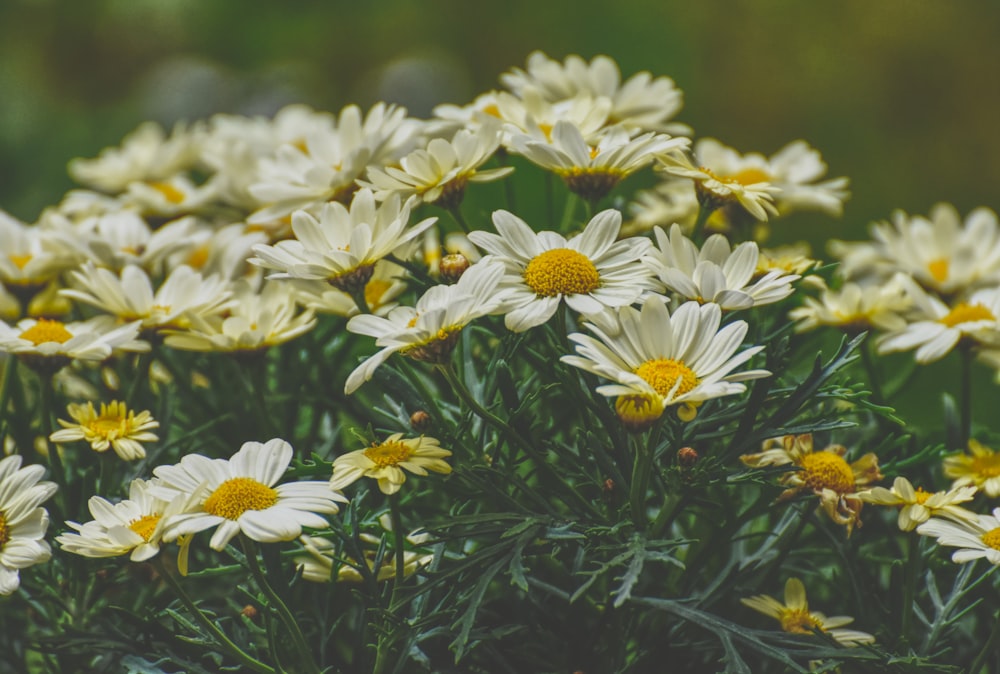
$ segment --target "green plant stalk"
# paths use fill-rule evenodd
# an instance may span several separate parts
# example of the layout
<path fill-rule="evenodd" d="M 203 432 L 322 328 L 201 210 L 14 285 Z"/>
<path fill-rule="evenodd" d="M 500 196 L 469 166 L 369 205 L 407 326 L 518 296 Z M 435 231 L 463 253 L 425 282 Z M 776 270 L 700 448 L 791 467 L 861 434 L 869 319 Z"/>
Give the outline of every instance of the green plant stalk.
<path fill-rule="evenodd" d="M 12 355 L 6 355 L 5 363 L 2 381 L 0 384 L 0 440 L 5 436 L 7 421 L 7 409 L 9 401 L 11 381 L 16 374 L 16 369 L 17 357 Z"/>
<path fill-rule="evenodd" d="M 195 620 L 215 639 L 220 646 L 247 668 L 263 674 L 275 674 L 276 670 L 268 665 L 254 658 L 229 639 L 227 635 L 201 611 L 167 567 L 161 554 L 155 560 L 155 564 L 164 578 Z"/>
<path fill-rule="evenodd" d="M 989 637 L 968 671 L 971 674 L 979 674 L 986 662 L 987 658 L 991 655 L 996 653 L 997 646 L 1000 645 L 1000 612 L 994 613 L 993 628 Z"/>
<path fill-rule="evenodd" d="M 863 366 L 864 366 L 874 398 L 873 402 L 881 405 L 887 403 L 884 393 L 871 352 L 872 342 L 866 339 L 866 343 L 859 349 Z"/>
<path fill-rule="evenodd" d="M 442 374 L 448 383 L 462 401 L 481 418 L 507 436 L 508 440 L 512 440 L 525 447 L 531 445 L 515 429 L 479 403 L 457 375 L 453 368 L 449 363 L 435 365 Z"/>
<path fill-rule="evenodd" d="M 448 209 L 447 209 L 455 221 L 460 227 L 464 233 L 469 234 L 471 230 L 464 217 L 461 211 L 460 205 L 458 204 Z"/>
<path fill-rule="evenodd" d="M 700 205 L 697 217 L 692 229 L 692 239 L 696 244 L 700 244 L 705 239 L 703 230 L 705 225 L 711 214 L 717 209 Z"/>
<path fill-rule="evenodd" d="M 565 203 L 562 218 L 560 222 L 559 231 L 562 233 L 569 231 L 571 225 L 576 211 L 576 207 L 579 200 L 575 193 L 570 192 Z"/>
<path fill-rule="evenodd" d="M 961 360 L 961 415 L 960 440 L 963 448 L 967 447 L 971 436 L 973 391 L 972 380 L 972 349 L 964 345 L 960 350 Z"/>
<path fill-rule="evenodd" d="M 371 310 L 367 302 L 367 297 L 366 299 L 364 288 L 359 288 L 350 293 L 351 297 L 361 314 L 370 314 Z"/>
<path fill-rule="evenodd" d="M 322 674 L 313 658 L 307 642 L 293 615 L 288 607 L 268 582 L 259 561 L 257 546 L 251 539 L 241 534 L 240 539 L 251 573 L 255 581 L 268 600 L 269 606 L 275 609 L 280 620 L 290 635 L 294 643 L 294 648 L 298 653 L 300 662 L 304 663 L 305 670 L 313 674 Z"/>
<path fill-rule="evenodd" d="M 399 609 L 399 594 L 405 578 L 405 538 L 399 506 L 399 494 L 388 495 L 391 523 L 394 540 L 395 575 L 388 610 L 392 612 Z M 390 621 L 386 620 L 383 631 L 378 640 L 377 647 L 376 660 L 373 670 L 373 674 L 382 674 L 386 669 L 392 650 L 391 645 L 393 640 L 389 638 Z"/>
<path fill-rule="evenodd" d="M 647 442 L 642 442 L 638 436 L 634 436 L 633 442 L 635 453 L 632 476 L 630 487 L 630 505 L 632 520 L 637 530 L 644 531 L 648 523 L 645 514 L 644 506 L 653 460 L 653 450 L 652 446 L 654 433 L 651 429 L 647 434 Z"/>

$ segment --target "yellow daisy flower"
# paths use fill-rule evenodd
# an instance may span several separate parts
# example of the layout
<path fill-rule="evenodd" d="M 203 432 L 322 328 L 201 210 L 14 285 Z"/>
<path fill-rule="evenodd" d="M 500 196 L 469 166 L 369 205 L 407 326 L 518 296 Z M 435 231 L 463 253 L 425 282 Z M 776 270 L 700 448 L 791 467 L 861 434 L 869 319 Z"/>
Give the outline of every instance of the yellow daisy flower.
<path fill-rule="evenodd" d="M 813 450 L 812 434 L 787 435 L 782 438 L 766 441 L 762 452 L 740 457 L 746 465 L 757 468 L 765 466 L 795 464 L 799 469 L 784 474 L 780 482 L 788 487 L 778 498 L 779 502 L 793 498 L 803 491 L 811 490 L 820 500 L 821 507 L 834 522 L 846 526 L 849 536 L 855 526 L 860 526 L 860 513 L 863 503 L 858 495 L 859 489 L 882 479 L 876 455 L 869 453 L 849 465 L 843 457 L 847 449 L 841 445 L 831 445 L 818 452 Z"/>
<path fill-rule="evenodd" d="M 919 488 L 915 489 L 905 477 L 900 476 L 894 479 L 893 487 L 889 489 L 878 487 L 858 494 L 859 498 L 865 502 L 888 506 L 901 506 L 898 521 L 899 528 L 904 531 L 910 531 L 933 516 L 942 516 L 955 520 L 975 520 L 975 514 L 955 504 L 971 501 L 978 489 L 974 486 L 967 486 L 954 488 L 946 492 L 942 491 L 931 493 Z"/>
<path fill-rule="evenodd" d="M 823 613 L 809 611 L 804 585 L 798 578 L 790 578 L 785 582 L 784 603 L 768 595 L 760 595 L 740 599 L 741 603 L 754 610 L 779 620 L 782 630 L 790 633 L 801 634 L 826 633 L 845 646 L 855 646 L 862 643 L 873 643 L 876 639 L 870 634 L 859 631 L 839 628 L 853 622 L 853 618 L 846 616 L 826 617 Z"/>
<path fill-rule="evenodd" d="M 452 454 L 449 450 L 440 448 L 438 439 L 424 436 L 403 440 L 403 433 L 396 433 L 380 443 L 374 443 L 369 447 L 339 456 L 333 463 L 333 472 L 330 482 L 331 489 L 339 490 L 363 477 L 370 477 L 378 480 L 379 489 L 386 494 L 395 494 L 407 479 L 403 469 L 418 475 L 426 475 L 428 470 L 444 474 L 450 473 L 452 469 L 444 459 Z"/>
<path fill-rule="evenodd" d="M 48 438 L 57 443 L 65 443 L 83 440 L 89 442 L 95 451 L 105 452 L 110 446 L 120 458 L 126 460 L 142 459 L 147 455 L 141 443 L 158 441 L 158 436 L 148 431 L 159 427 L 159 422 L 155 421 L 149 411 L 142 411 L 137 416 L 135 410 L 129 411 L 124 402 L 113 401 L 109 404 L 101 403 L 99 414 L 92 403 L 68 405 L 67 410 L 74 422 L 58 420 L 63 429 L 52 433 Z"/>
<path fill-rule="evenodd" d="M 945 458 L 943 464 L 944 472 L 947 477 L 954 478 L 953 488 L 972 485 L 985 492 L 988 497 L 993 498 L 1000 496 L 1000 453 L 993 450 L 973 439 L 969 439 L 969 450 L 971 456 L 967 454 L 954 454 Z"/>

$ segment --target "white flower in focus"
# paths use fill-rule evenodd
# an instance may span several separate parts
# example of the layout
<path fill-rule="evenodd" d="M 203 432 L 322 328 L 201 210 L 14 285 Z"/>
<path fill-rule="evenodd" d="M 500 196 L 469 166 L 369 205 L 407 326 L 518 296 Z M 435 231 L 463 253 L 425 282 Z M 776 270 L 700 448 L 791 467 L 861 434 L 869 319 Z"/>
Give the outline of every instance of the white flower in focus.
<path fill-rule="evenodd" d="M 607 209 L 594 216 L 582 233 L 568 240 L 556 232 L 534 232 L 522 219 L 502 209 L 492 214 L 499 236 L 478 230 L 469 234 L 469 239 L 504 263 L 505 274 L 500 287 L 510 290 L 505 309 L 505 324 L 509 330 L 520 332 L 547 322 L 564 302 L 577 313 L 594 314 L 608 307 L 625 306 L 637 300 L 643 291 L 651 289 L 651 274 L 638 262 L 649 247 L 648 239 L 632 238 L 615 242 L 622 222 L 618 210 Z"/>
<path fill-rule="evenodd" d="M 73 359 L 102 361 L 108 358 L 114 348 L 132 351 L 147 351 L 150 345 L 138 340 L 140 321 L 119 325 L 109 316 L 100 316 L 86 321 L 65 323 L 55 320 L 25 318 L 13 327 L 0 320 L 0 350 L 19 356 L 30 366 L 46 371 L 54 372 L 66 365 Z"/>
<path fill-rule="evenodd" d="M 633 138 L 622 128 L 609 129 L 592 145 L 586 142 L 582 133 L 571 122 L 559 121 L 554 126 L 550 138 L 539 138 L 526 135 L 515 136 L 512 142 L 513 150 L 539 166 L 562 177 L 571 191 L 591 201 L 597 201 L 628 176 L 653 162 L 655 158 L 668 152 L 686 148 L 690 142 L 687 138 L 673 138 L 664 134 L 649 133 Z"/>
<path fill-rule="evenodd" d="M 616 313 L 594 316 L 586 326 L 596 337 L 575 333 L 568 338 L 576 344 L 577 355 L 562 356 L 561 361 L 614 382 L 597 388 L 598 393 L 611 397 L 651 400 L 658 403 L 659 410 L 674 405 L 695 406 L 711 398 L 742 393 L 747 389 L 743 381 L 769 376 L 770 372 L 763 370 L 734 371 L 764 348 L 758 345 L 738 352 L 748 329 L 746 321 L 734 321 L 721 328 L 721 308 L 716 304 L 684 303 L 671 315 L 662 296 L 650 295 L 643 302 L 640 310 L 627 306 L 619 308 Z M 651 415 L 658 408 L 655 404 L 650 410 Z"/>
<path fill-rule="evenodd" d="M 996 567 L 1000 564 L 1000 508 L 994 508 L 991 515 L 976 515 L 975 520 L 949 520 L 933 518 L 917 527 L 917 534 L 935 537 L 939 545 L 961 548 L 952 554 L 952 561 L 956 563 L 964 563 L 983 558 Z"/>
<path fill-rule="evenodd" d="M 700 249 L 682 233 L 679 225 L 673 224 L 669 236 L 659 227 L 654 228 L 657 246 L 653 247 L 645 262 L 667 288 L 685 299 L 716 303 L 724 310 L 738 310 L 778 302 L 793 293 L 792 283 L 802 277 L 797 274 L 787 274 L 782 269 L 770 271 L 755 280 L 760 253 L 756 242 L 744 242 L 732 249 L 727 238 L 721 234 L 711 235 Z"/>
<path fill-rule="evenodd" d="M 114 504 L 99 496 L 90 497 L 87 506 L 94 519 L 82 524 L 71 521 L 65 523 L 77 533 L 64 533 L 56 538 L 62 549 L 85 557 L 100 558 L 129 554 L 132 562 L 140 562 L 148 560 L 158 554 L 166 522 L 170 516 L 183 510 L 186 495 L 180 494 L 169 502 L 153 494 L 150 488 L 156 482 L 136 479 L 130 483 L 128 498 Z"/>
<path fill-rule="evenodd" d="M 20 584 L 19 570 L 47 561 L 51 555 L 50 547 L 44 538 L 49 522 L 48 512 L 39 505 L 52 496 L 58 488 L 54 482 L 40 481 L 45 471 L 42 465 L 32 465 L 22 468 L 22 456 L 14 454 L 0 460 L 0 595 L 9 595 L 16 591 Z"/>
<path fill-rule="evenodd" d="M 323 528 L 330 526 L 324 515 L 338 513 L 337 502 L 346 502 L 346 498 L 331 489 L 327 481 L 301 481 L 275 485 L 283 476 L 292 458 L 293 449 L 286 441 L 276 438 L 265 443 L 247 442 L 229 459 L 210 459 L 198 454 L 189 454 L 172 466 L 158 466 L 153 473 L 162 481 L 153 488 L 153 494 L 170 501 L 179 493 L 192 496 L 191 510 L 171 516 L 166 522 L 163 539 L 169 542 L 181 536 L 216 527 L 209 546 L 221 551 L 238 532 L 257 542 L 290 541 L 302 534 L 302 527 Z"/>
<path fill-rule="evenodd" d="M 505 167 L 489 170 L 476 170 L 493 156 L 500 144 L 500 124 L 495 122 L 481 124 L 475 132 L 463 129 L 458 131 L 450 141 L 439 138 L 431 140 L 426 149 L 419 149 L 400 159 L 400 167 L 368 168 L 368 182 L 359 181 L 360 186 L 374 189 L 374 197 L 381 201 L 394 194 L 403 199 L 416 195 L 423 203 L 432 203 L 448 210 L 461 202 L 466 186 L 470 182 L 488 182 L 500 179 L 512 172 L 514 167 Z"/>
<path fill-rule="evenodd" d="M 497 261 L 485 259 L 467 270 L 455 284 L 434 286 L 425 292 L 413 307 L 402 306 L 394 308 L 384 317 L 364 314 L 353 317 L 347 324 L 348 331 L 373 337 L 382 350 L 368 358 L 350 374 L 345 384 L 345 393 L 351 394 L 374 375 L 375 370 L 393 354 L 398 352 L 416 360 L 438 364 L 447 362 L 463 328 L 477 318 L 496 312 L 503 306 L 508 293 L 498 287 L 504 272 L 504 265 Z"/>
<path fill-rule="evenodd" d="M 274 245 L 254 245 L 255 256 L 249 262 L 278 272 L 269 278 L 297 278 L 309 280 L 325 280 L 335 287 L 350 293 L 363 289 L 373 272 L 374 264 L 403 247 L 434 224 L 438 218 L 432 216 L 408 228 L 411 202 L 402 204 L 398 196 L 393 195 L 376 208 L 373 192 L 368 189 L 360 189 L 348 209 L 336 201 L 324 204 L 318 218 L 305 211 L 298 211 L 293 215 L 292 226 L 296 239 L 278 242 Z"/>

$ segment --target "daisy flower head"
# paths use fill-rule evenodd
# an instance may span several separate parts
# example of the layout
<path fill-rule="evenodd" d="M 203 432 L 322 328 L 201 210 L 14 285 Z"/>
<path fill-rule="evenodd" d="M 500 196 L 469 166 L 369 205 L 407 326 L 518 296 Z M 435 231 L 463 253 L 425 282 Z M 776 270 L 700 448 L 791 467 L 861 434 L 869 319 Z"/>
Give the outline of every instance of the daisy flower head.
<path fill-rule="evenodd" d="M 671 78 L 663 76 L 654 78 L 650 72 L 640 72 L 622 82 L 620 69 L 614 60 L 604 55 L 595 56 L 589 63 L 577 55 L 569 55 L 561 64 L 540 51 L 529 54 L 526 71 L 516 67 L 501 76 L 501 81 L 509 90 L 519 95 L 529 88 L 537 89 L 547 100 L 554 102 L 571 98 L 582 93 L 611 100 L 608 124 L 619 124 L 631 132 L 648 131 L 665 131 L 674 133 L 689 131 L 684 125 L 669 122 L 682 108 L 682 93 Z"/>
<path fill-rule="evenodd" d="M 372 188 L 376 199 L 383 200 L 394 194 L 404 199 L 415 196 L 422 202 L 434 204 L 445 209 L 452 209 L 462 202 L 467 184 L 495 181 L 513 172 L 513 166 L 487 170 L 478 169 L 495 154 L 501 142 L 501 128 L 498 119 L 481 124 L 474 132 L 463 128 L 456 132 L 450 141 L 440 138 L 431 139 L 426 149 L 418 149 L 399 160 L 399 168 L 390 166 L 383 168 L 373 167 L 368 169 L 368 182 L 359 181 L 360 186 Z"/>
<path fill-rule="evenodd" d="M 317 324 L 313 309 L 300 310 L 297 301 L 298 293 L 290 283 L 285 281 L 264 281 L 262 289 L 258 292 L 256 284 L 243 280 L 230 284 L 233 303 L 225 315 L 189 314 L 185 330 L 165 330 L 165 345 L 182 350 L 239 354 L 252 354 L 292 340 L 311 330 Z"/>
<path fill-rule="evenodd" d="M 155 495 L 151 489 L 155 482 L 135 478 L 130 485 L 128 498 L 114 504 L 99 496 L 92 496 L 88 502 L 89 511 L 94 519 L 82 524 L 70 521 L 66 523 L 76 533 L 65 533 L 55 538 L 62 549 L 81 556 L 97 558 L 118 556 L 129 554 L 131 561 L 142 562 L 154 557 L 159 551 L 166 521 L 173 515 L 183 511 L 186 495 L 181 494 L 168 501 Z"/>
<path fill-rule="evenodd" d="M 516 146 L 527 140 L 547 142 L 552 140 L 554 128 L 560 121 L 570 123 L 589 142 L 596 140 L 604 133 L 611 105 L 610 100 L 585 93 L 579 93 L 572 97 L 556 102 L 547 101 L 535 87 L 528 86 L 517 96 L 504 92 L 497 94 L 496 101 L 497 116 L 504 122 L 502 144 L 506 149 L 516 151 Z"/>
<path fill-rule="evenodd" d="M 146 453 L 142 443 L 158 441 L 158 436 L 150 431 L 159 427 L 159 422 L 154 420 L 150 412 L 144 410 L 137 415 L 135 410 L 128 410 L 124 402 L 113 401 L 109 404 L 101 402 L 99 414 L 91 401 L 84 404 L 68 404 L 67 412 L 74 422 L 67 422 L 59 418 L 58 422 L 63 428 L 52 433 L 48 438 L 55 443 L 65 443 L 83 440 L 89 443 L 94 451 L 105 452 L 111 447 L 121 459 L 128 461 L 144 458 Z"/>
<path fill-rule="evenodd" d="M 927 521 L 932 517 L 943 517 L 955 520 L 975 519 L 975 515 L 957 504 L 972 500 L 977 490 L 976 486 L 965 486 L 932 493 L 914 487 L 906 478 L 900 476 L 895 478 L 892 488 L 875 487 L 870 490 L 861 492 L 857 495 L 864 502 L 887 506 L 900 506 L 898 525 L 902 531 L 911 531 L 919 525 Z"/>
<path fill-rule="evenodd" d="M 917 527 L 917 534 L 935 537 L 939 545 L 961 548 L 952 554 L 952 561 L 956 563 L 964 563 L 984 557 L 993 566 L 1000 566 L 1000 508 L 994 508 L 991 515 L 974 515 L 974 519 L 949 520 L 933 518 Z"/>
<path fill-rule="evenodd" d="M 944 475 L 955 480 L 952 485 L 953 489 L 968 486 L 973 486 L 984 492 L 990 498 L 995 498 L 1000 495 L 1000 453 L 986 446 L 974 439 L 970 439 L 968 443 L 969 454 L 963 453 L 953 454 L 946 457 L 943 462 Z"/>
<path fill-rule="evenodd" d="M 659 226 L 654 229 L 657 244 L 644 261 L 658 277 L 665 287 L 685 299 L 715 303 L 725 310 L 745 309 L 782 300 L 793 292 L 792 283 L 802 277 L 797 274 L 789 274 L 780 269 L 770 271 L 755 280 L 760 255 L 758 245 L 751 241 L 742 243 L 732 249 L 727 238 L 721 234 L 714 234 L 707 239 L 700 250 L 691 240 L 684 236 L 679 225 L 673 224 L 669 236 Z"/>
<path fill-rule="evenodd" d="M 59 238 L 57 233 L 44 227 L 27 225 L 0 210 L 0 276 L 0 283 L 24 305 L 63 271 L 76 263 L 79 258 L 70 252 L 62 250 L 55 240 Z"/>
<path fill-rule="evenodd" d="M 141 321 L 118 325 L 111 316 L 99 316 L 85 321 L 64 323 L 57 320 L 27 318 L 20 321 L 13 327 L 0 320 L 0 350 L 16 355 L 30 367 L 44 373 L 54 373 L 70 363 L 74 359 L 102 361 L 110 356 L 114 348 L 133 351 L 145 351 L 149 349 L 148 343 L 137 340 Z"/>
<path fill-rule="evenodd" d="M 396 433 L 381 442 L 373 442 L 369 447 L 339 456 L 333 461 L 333 473 L 330 480 L 330 489 L 339 490 L 363 477 L 369 477 L 377 480 L 380 491 L 389 495 L 397 493 L 407 478 L 404 470 L 417 475 L 426 475 L 428 470 L 443 474 L 449 474 L 452 468 L 444 459 L 453 453 L 448 450 L 441 448 L 437 439 L 425 436 L 403 439 L 403 433 Z"/>
<path fill-rule="evenodd" d="M 841 258 L 841 271 L 847 278 L 868 277 L 884 278 L 898 271 L 907 273 L 924 288 L 942 296 L 951 296 L 985 286 L 995 285 L 1000 279 L 1000 224 L 994 211 L 981 207 L 970 212 L 964 220 L 952 204 L 939 203 L 932 208 L 928 217 L 909 215 L 902 211 L 894 211 L 889 222 L 874 223 L 870 229 L 872 242 L 856 243 L 831 242 L 831 250 Z"/>
<path fill-rule="evenodd" d="M 820 451 L 814 451 L 812 434 L 788 435 L 767 441 L 760 453 L 740 456 L 743 463 L 754 468 L 770 466 L 793 465 L 797 470 L 784 473 L 779 482 L 788 487 L 778 498 L 779 502 L 793 498 L 803 492 L 812 491 L 820 500 L 820 505 L 824 511 L 835 523 L 846 526 L 848 537 L 856 526 L 861 526 L 860 515 L 863 503 L 857 492 L 882 479 L 876 455 L 869 453 L 849 464 L 843 457 L 847 450 L 843 445 L 831 445 Z"/>
<path fill-rule="evenodd" d="M 400 306 L 393 309 L 384 317 L 368 314 L 354 316 L 347 324 L 348 331 L 373 337 L 382 350 L 368 358 L 350 374 L 345 384 L 345 393 L 351 394 L 372 377 L 376 369 L 395 353 L 400 353 L 416 360 L 436 364 L 447 363 L 463 328 L 477 318 L 500 311 L 508 298 L 508 290 L 498 287 L 504 274 L 504 265 L 496 260 L 485 259 L 470 267 L 455 284 L 433 286 L 421 296 L 414 307 Z"/>
<path fill-rule="evenodd" d="M 643 292 L 652 288 L 651 273 L 638 263 L 649 247 L 648 239 L 630 238 L 615 242 L 621 226 L 621 213 L 609 208 L 595 215 L 580 234 L 568 239 L 555 232 L 534 232 L 523 220 L 504 210 L 494 212 L 493 221 L 500 235 L 479 231 L 468 234 L 471 241 L 490 253 L 492 258 L 503 262 L 506 271 L 500 286 L 510 291 L 506 307 L 505 324 L 509 330 L 520 332 L 549 321 L 564 300 L 572 310 L 585 315 L 599 312 L 608 307 L 626 306 L 637 300 Z"/>
<path fill-rule="evenodd" d="M 715 304 L 684 303 L 671 315 L 663 297 L 649 294 L 639 310 L 625 306 L 601 316 L 592 317 L 586 327 L 596 336 L 573 333 L 568 338 L 576 344 L 577 355 L 562 356 L 562 361 L 614 382 L 597 388 L 599 394 L 632 401 L 633 412 L 646 410 L 653 420 L 668 406 L 682 405 L 680 414 L 691 418 L 696 407 L 708 399 L 742 393 L 747 387 L 741 382 L 770 375 L 765 369 L 733 372 L 764 348 L 758 345 L 738 352 L 748 329 L 746 321 L 734 321 L 721 328 L 721 308 Z M 636 408 L 636 397 L 649 401 Z"/>
<path fill-rule="evenodd" d="M 348 208 L 337 202 L 325 203 L 317 217 L 304 210 L 296 211 L 292 218 L 292 229 L 297 239 L 282 241 L 274 245 L 256 245 L 253 249 L 256 254 L 249 262 L 277 272 L 270 278 L 297 278 L 311 280 L 325 280 L 335 287 L 351 294 L 362 290 L 372 275 L 375 263 L 393 253 L 424 232 L 436 222 L 436 217 L 427 218 L 408 228 L 412 201 L 402 203 L 398 195 L 392 195 L 377 207 L 372 190 L 360 189 Z"/>
<path fill-rule="evenodd" d="M 802 332 L 812 330 L 821 326 L 833 326 L 849 334 L 855 334 L 872 329 L 887 332 L 900 331 L 908 325 L 903 315 L 913 302 L 899 281 L 891 279 L 885 283 L 863 285 L 852 281 L 846 281 L 838 288 L 823 287 L 819 297 L 804 297 L 804 305 L 789 311 L 789 318 L 797 323 L 795 331 Z"/>
<path fill-rule="evenodd" d="M 758 612 L 778 620 L 785 632 L 797 634 L 813 634 L 817 632 L 826 633 L 842 645 L 850 647 L 865 643 L 874 643 L 875 639 L 871 634 L 859 631 L 840 628 L 853 622 L 853 618 L 845 616 L 836 616 L 828 617 L 821 613 L 809 610 L 805 589 L 800 579 L 792 577 L 786 581 L 784 593 L 784 603 L 768 595 L 759 595 L 740 599 L 741 603 Z"/>
<path fill-rule="evenodd" d="M 407 288 L 407 273 L 404 268 L 383 258 L 374 265 L 373 274 L 364 286 L 364 299 L 370 313 L 383 316 L 399 304 L 395 301 Z M 293 279 L 282 282 L 294 288 L 296 301 L 317 313 L 328 314 L 346 317 L 357 315 L 360 311 L 354 299 L 343 291 L 337 289 L 322 281 Z"/>
<path fill-rule="evenodd" d="M 717 173 L 712 166 L 702 163 L 696 166 L 686 153 L 676 152 L 660 158 L 663 170 L 672 175 L 692 179 L 697 198 L 702 208 L 712 211 L 729 206 L 737 206 L 757 220 L 762 221 L 767 220 L 769 214 L 776 215 L 775 196 L 780 190 L 761 175 L 752 173 L 727 175 Z"/>
<path fill-rule="evenodd" d="M 911 277 L 898 273 L 897 278 L 912 301 L 912 308 L 906 317 L 908 321 L 905 326 L 880 338 L 878 342 L 878 351 L 884 353 L 916 349 L 915 358 L 920 363 L 929 363 L 940 359 L 961 343 L 974 347 L 982 346 L 995 347 L 1000 346 L 1000 287 L 984 288 L 974 292 L 964 300 L 954 300 L 949 305 L 937 297 L 927 293 Z"/>
<path fill-rule="evenodd" d="M 362 533 L 358 537 L 364 545 L 364 559 L 362 563 L 350 558 L 344 559 L 330 539 L 321 537 L 304 535 L 300 537 L 304 554 L 296 556 L 293 560 L 297 567 L 302 567 L 302 576 L 306 581 L 327 583 L 332 582 L 363 583 L 364 577 L 359 569 L 363 562 L 379 583 L 396 577 L 395 558 L 385 554 L 376 573 L 375 562 L 381 539 L 370 534 Z M 408 550 L 403 552 L 404 566 L 404 576 L 408 577 L 433 560 L 434 555 L 412 550 Z M 413 545 L 421 545 L 428 537 L 426 533 L 415 532 L 407 535 L 406 540 Z M 332 575 L 335 567 L 337 569 L 336 578 Z"/>
<path fill-rule="evenodd" d="M 47 481 L 40 481 L 46 469 L 39 465 L 22 466 L 22 456 L 14 454 L 0 460 L 0 595 L 10 595 L 18 589 L 20 583 L 19 570 L 47 561 L 51 555 L 50 547 L 44 538 L 49 522 L 48 512 L 39 505 L 52 496 L 57 489 L 57 484 Z"/>
<path fill-rule="evenodd" d="M 137 265 L 154 275 L 160 274 L 167 257 L 192 248 L 198 229 L 198 221 L 189 215 L 172 221 L 153 231 L 144 219 L 132 210 L 122 210 L 88 218 L 75 227 L 81 253 L 86 258 L 92 260 L 97 267 L 119 271 L 129 264 Z"/>
<path fill-rule="evenodd" d="M 569 122 L 561 120 L 555 124 L 550 138 L 540 139 L 525 135 L 517 136 L 512 140 L 513 150 L 542 168 L 553 172 L 563 178 L 570 190 L 588 201 L 597 202 L 626 177 L 652 163 L 656 157 L 669 152 L 686 148 L 690 142 L 687 138 L 673 138 L 665 134 L 647 133 L 632 139 L 623 128 L 617 127 L 606 130 L 594 144 L 586 142 L 581 131 Z"/>
<path fill-rule="evenodd" d="M 153 492 L 165 500 L 172 500 L 178 493 L 192 496 L 189 509 L 173 516 L 165 523 L 164 541 L 170 542 L 181 536 L 216 527 L 209 546 L 220 551 L 239 533 L 258 542 L 291 541 L 302 534 L 302 527 L 323 528 L 330 526 L 324 515 L 338 513 L 337 502 L 347 502 L 341 493 L 332 490 L 327 481 L 302 481 L 278 484 L 292 459 L 293 449 L 286 441 L 276 438 L 265 443 L 247 442 L 229 459 L 212 459 L 196 454 L 186 455 L 177 465 L 156 467 L 154 474 L 160 481 Z"/>
<path fill-rule="evenodd" d="M 81 270 L 70 272 L 75 287 L 60 290 L 63 296 L 91 305 L 114 316 L 121 321 L 141 321 L 142 329 L 148 333 L 170 328 L 182 328 L 188 324 L 192 315 L 220 314 L 232 305 L 228 280 L 214 274 L 206 278 L 185 264 L 172 269 L 159 287 L 155 289 L 148 273 L 139 267 L 129 264 L 118 274 L 88 262 Z"/>

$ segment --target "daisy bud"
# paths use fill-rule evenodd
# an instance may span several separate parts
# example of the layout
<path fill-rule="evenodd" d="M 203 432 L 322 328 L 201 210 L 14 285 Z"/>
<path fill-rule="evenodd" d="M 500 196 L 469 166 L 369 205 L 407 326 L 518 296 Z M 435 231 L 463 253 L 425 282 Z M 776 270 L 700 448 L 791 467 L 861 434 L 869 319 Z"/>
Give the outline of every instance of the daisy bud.
<path fill-rule="evenodd" d="M 661 415 L 664 409 L 663 404 L 657 396 L 635 394 L 620 396 L 616 399 L 615 406 L 616 413 L 627 431 L 634 433 L 642 432 L 654 425 Z"/>
<path fill-rule="evenodd" d="M 432 418 L 425 410 L 417 410 L 411 414 L 410 419 L 411 427 L 416 431 L 422 433 L 428 430 L 432 424 Z"/>
<path fill-rule="evenodd" d="M 699 459 L 699 454 L 693 447 L 683 447 L 677 451 L 677 462 L 680 467 L 685 468 L 690 468 L 694 466 Z"/>
<path fill-rule="evenodd" d="M 457 282 L 469 267 L 471 262 L 461 253 L 453 253 L 445 256 L 441 259 L 439 266 L 440 274 L 445 281 L 450 284 Z"/>
<path fill-rule="evenodd" d="M 247 604 L 240 612 L 240 615 L 252 621 L 254 621 L 259 615 L 259 610 L 251 604 Z"/>

